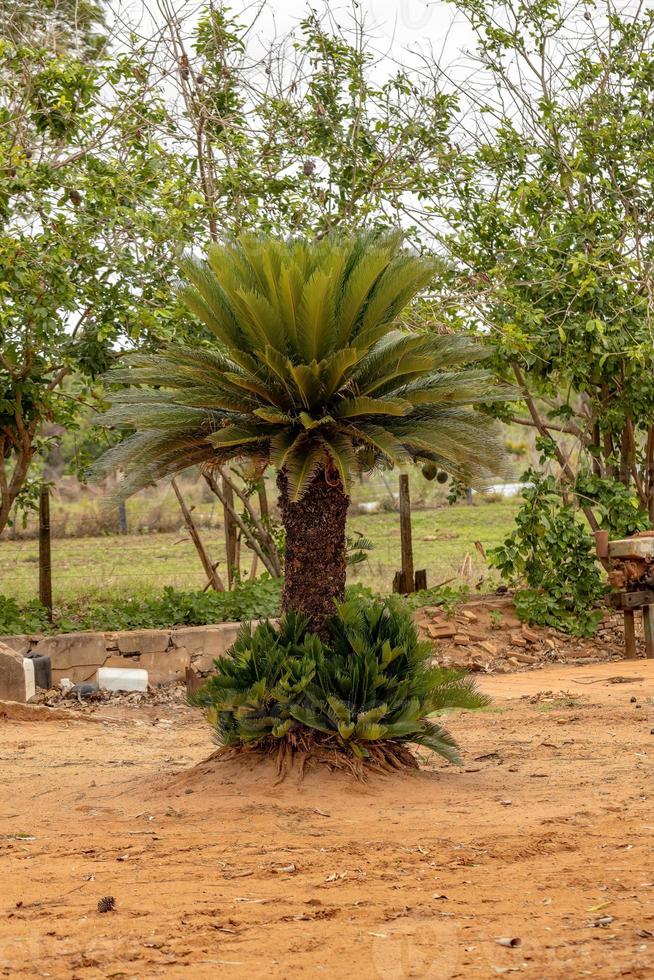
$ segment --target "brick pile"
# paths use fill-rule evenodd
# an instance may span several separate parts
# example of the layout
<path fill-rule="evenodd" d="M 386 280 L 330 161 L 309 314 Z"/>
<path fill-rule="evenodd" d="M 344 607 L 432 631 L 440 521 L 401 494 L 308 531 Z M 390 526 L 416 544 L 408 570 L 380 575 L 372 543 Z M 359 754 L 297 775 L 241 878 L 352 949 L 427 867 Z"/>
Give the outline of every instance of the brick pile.
<path fill-rule="evenodd" d="M 447 610 L 441 606 L 425 607 L 416 611 L 416 619 L 421 636 L 433 643 L 435 650 L 435 663 L 489 673 L 501 673 L 519 670 L 537 669 L 549 663 L 563 662 L 572 663 L 599 662 L 622 658 L 624 654 L 622 627 L 619 617 L 609 615 L 592 638 L 577 638 L 548 627 L 527 626 L 518 619 L 511 597 L 490 595 L 473 598 Z"/>

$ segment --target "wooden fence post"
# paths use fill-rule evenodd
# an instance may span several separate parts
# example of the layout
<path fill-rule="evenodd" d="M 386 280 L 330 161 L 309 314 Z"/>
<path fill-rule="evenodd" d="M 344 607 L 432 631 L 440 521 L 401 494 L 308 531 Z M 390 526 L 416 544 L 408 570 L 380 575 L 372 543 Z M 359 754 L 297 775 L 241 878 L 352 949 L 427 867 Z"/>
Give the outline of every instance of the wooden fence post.
<path fill-rule="evenodd" d="M 237 529 L 230 512 L 229 508 L 234 509 L 234 493 L 230 481 L 223 476 L 222 479 L 222 489 L 226 503 L 223 509 L 225 532 L 225 539 L 227 570 L 228 588 L 231 589 L 234 584 L 234 580 L 237 562 Z"/>
<path fill-rule="evenodd" d="M 52 621 L 52 576 L 51 553 L 50 502 L 50 491 L 48 486 L 44 484 L 40 488 L 39 511 L 39 598 L 42 605 L 46 608 L 49 620 Z"/>
<path fill-rule="evenodd" d="M 409 487 L 409 474 L 401 474 L 399 478 L 399 500 L 401 545 L 402 591 L 406 593 L 414 592 L 414 565 L 412 541 L 411 513 Z"/>

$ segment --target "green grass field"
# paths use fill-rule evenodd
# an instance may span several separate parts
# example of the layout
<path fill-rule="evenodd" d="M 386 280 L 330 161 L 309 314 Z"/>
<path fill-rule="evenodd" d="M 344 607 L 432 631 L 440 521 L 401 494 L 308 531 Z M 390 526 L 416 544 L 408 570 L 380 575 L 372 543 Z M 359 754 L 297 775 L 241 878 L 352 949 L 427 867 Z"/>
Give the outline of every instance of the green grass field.
<path fill-rule="evenodd" d="M 171 532 L 65 538 L 54 538 L 52 544 L 54 603 L 67 603 L 88 598 L 145 597 L 160 593 L 165 585 L 185 590 L 203 588 L 205 581 L 198 557 L 185 530 Z M 452 577 L 456 583 L 474 587 L 484 575 L 488 584 L 494 580 L 474 544 L 478 540 L 486 549 L 500 543 L 511 529 L 519 503 L 513 500 L 467 506 L 463 504 L 413 511 L 414 562 L 416 568 L 426 568 L 430 588 Z M 399 514 L 392 512 L 370 515 L 354 515 L 349 522 L 349 531 L 360 531 L 373 541 L 374 549 L 365 563 L 350 568 L 350 581 L 363 583 L 380 592 L 390 591 L 394 572 L 400 565 Z M 4 538 L 0 542 L 0 592 L 21 602 L 34 598 L 38 593 L 38 542 L 34 539 L 13 540 Z M 212 560 L 221 562 L 220 569 L 224 572 L 224 543 L 222 529 L 208 527 L 201 532 Z M 249 568 L 252 553 L 244 551 L 244 575 Z"/>

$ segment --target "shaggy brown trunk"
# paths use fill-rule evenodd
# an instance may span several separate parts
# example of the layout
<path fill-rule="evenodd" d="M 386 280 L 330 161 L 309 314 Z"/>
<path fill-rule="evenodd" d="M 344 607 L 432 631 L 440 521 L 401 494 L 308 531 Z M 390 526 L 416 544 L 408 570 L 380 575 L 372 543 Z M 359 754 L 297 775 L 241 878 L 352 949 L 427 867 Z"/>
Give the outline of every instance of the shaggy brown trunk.
<path fill-rule="evenodd" d="M 292 610 L 310 617 L 312 630 L 324 635 L 326 618 L 334 613 L 334 601 L 344 599 L 346 563 L 345 527 L 349 499 L 344 492 L 341 484 L 332 485 L 325 479 L 325 472 L 321 469 L 300 501 L 293 502 L 289 499 L 287 479 L 283 471 L 278 474 L 279 502 L 281 517 L 286 532 L 284 585 L 282 597 L 282 612 Z"/>

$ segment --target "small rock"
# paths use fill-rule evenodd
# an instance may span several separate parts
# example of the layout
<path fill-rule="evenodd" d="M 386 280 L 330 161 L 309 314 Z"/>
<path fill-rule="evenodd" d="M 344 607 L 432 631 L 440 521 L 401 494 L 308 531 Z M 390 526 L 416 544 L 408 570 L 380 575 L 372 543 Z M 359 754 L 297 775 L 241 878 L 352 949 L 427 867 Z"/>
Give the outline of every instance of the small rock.
<path fill-rule="evenodd" d="M 429 636 L 434 639 L 449 639 L 456 636 L 456 628 L 453 626 L 448 626 L 446 625 L 440 626 L 429 625 L 427 629 Z"/>
<path fill-rule="evenodd" d="M 515 646 L 522 647 L 526 647 L 527 642 L 525 638 L 521 635 L 516 633 L 510 633 L 510 643 Z"/>
<path fill-rule="evenodd" d="M 592 920 L 587 923 L 588 927 L 597 928 L 605 928 L 614 922 L 614 917 L 610 915 L 605 915 Z"/>
<path fill-rule="evenodd" d="M 89 698 L 98 692 L 98 685 L 90 682 L 85 682 L 74 685 L 69 691 L 69 697 L 85 698 Z"/>

